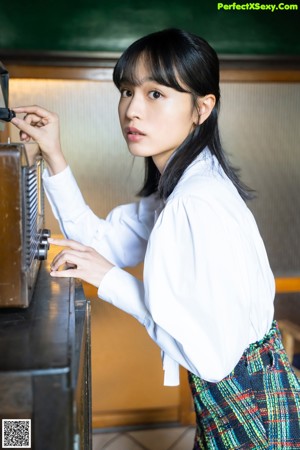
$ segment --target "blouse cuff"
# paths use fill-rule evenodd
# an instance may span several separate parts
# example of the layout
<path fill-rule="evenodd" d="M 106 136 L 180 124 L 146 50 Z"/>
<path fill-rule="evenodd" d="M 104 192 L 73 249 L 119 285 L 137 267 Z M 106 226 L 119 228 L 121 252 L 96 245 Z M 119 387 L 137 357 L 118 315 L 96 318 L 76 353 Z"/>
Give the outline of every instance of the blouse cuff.
<path fill-rule="evenodd" d="M 180 384 L 179 369 L 179 364 L 168 355 L 166 353 L 162 352 L 162 358 L 164 373 L 164 385 L 167 386 L 177 386 Z"/>

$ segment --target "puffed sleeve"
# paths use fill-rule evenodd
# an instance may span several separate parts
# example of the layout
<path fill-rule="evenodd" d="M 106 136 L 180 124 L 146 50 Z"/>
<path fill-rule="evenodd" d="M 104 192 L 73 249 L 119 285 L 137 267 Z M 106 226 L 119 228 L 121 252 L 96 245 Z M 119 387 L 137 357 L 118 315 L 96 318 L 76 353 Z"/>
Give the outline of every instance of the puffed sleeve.
<path fill-rule="evenodd" d="M 85 202 L 69 166 L 65 170 L 56 175 L 50 177 L 46 170 L 43 175 L 43 180 L 45 191 L 55 217 L 59 222 L 61 230 L 66 237 L 91 246 L 114 264 L 120 267 L 133 266 L 141 262 L 144 258 L 148 239 L 154 224 L 154 214 L 159 202 L 153 195 L 138 202 L 117 207 L 104 219 L 98 218 Z"/>
<path fill-rule="evenodd" d="M 173 359 L 205 380 L 216 382 L 229 374 L 238 362 L 244 350 L 248 347 L 253 299 L 259 302 L 259 295 L 263 299 L 259 307 L 264 308 L 263 300 L 272 303 L 274 282 L 262 242 L 251 213 L 241 200 L 237 201 L 235 197 L 223 195 L 223 203 L 216 196 L 200 198 L 186 195 L 171 200 L 162 212 L 150 237 L 145 261 L 144 282 L 146 306 L 152 321 L 151 330 L 152 337 L 159 343 L 167 359 Z M 165 334 L 172 336 L 172 340 L 164 340 Z"/>

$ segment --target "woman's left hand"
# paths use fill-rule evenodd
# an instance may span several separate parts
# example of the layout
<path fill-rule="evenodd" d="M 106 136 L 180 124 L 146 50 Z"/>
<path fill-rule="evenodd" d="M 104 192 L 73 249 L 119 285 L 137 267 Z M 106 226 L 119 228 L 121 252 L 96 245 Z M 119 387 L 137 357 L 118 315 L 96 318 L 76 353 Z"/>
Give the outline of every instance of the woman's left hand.
<path fill-rule="evenodd" d="M 114 266 L 94 249 L 72 240 L 62 239 L 55 239 L 49 238 L 48 240 L 51 245 L 56 245 L 66 247 L 57 255 L 55 257 L 50 267 L 51 269 L 50 275 L 53 277 L 66 277 L 79 278 L 89 283 L 98 288 L 100 285 L 102 280 L 107 272 Z M 70 264 L 71 268 L 58 270 L 63 266 Z"/>

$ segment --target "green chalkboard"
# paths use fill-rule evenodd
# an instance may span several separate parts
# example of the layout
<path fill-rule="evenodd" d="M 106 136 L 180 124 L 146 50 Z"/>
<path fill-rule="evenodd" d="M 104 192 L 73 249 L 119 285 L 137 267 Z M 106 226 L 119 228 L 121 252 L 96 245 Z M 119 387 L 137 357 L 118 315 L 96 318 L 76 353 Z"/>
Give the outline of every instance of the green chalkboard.
<path fill-rule="evenodd" d="M 244 0 L 223 0 L 223 7 L 220 7 L 221 1 L 204 0 L 174 0 L 164 1 L 152 0 L 148 2 L 139 0 L 52 0 L 48 1 L 34 0 L 1 0 L 0 13 L 0 60 L 1 50 L 50 51 L 76 51 L 91 52 L 98 51 L 119 52 L 124 50 L 129 44 L 142 35 L 168 27 L 179 27 L 198 34 L 207 39 L 219 54 L 254 55 L 300 55 L 299 24 L 299 0 L 293 0 L 289 3 L 283 3 L 277 0 L 264 0 L 264 3 L 251 3 Z M 273 4 L 274 12 L 269 8 Z"/>

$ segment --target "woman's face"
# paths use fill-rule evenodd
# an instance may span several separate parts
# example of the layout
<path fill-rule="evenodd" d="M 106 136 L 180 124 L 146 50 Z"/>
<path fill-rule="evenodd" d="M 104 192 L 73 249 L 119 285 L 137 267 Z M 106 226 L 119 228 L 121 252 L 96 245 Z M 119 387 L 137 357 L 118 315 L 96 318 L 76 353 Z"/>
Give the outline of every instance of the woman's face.
<path fill-rule="evenodd" d="M 173 153 L 191 132 L 197 123 L 199 118 L 198 113 L 193 103 L 192 95 L 188 93 L 178 91 L 172 88 L 161 85 L 152 79 L 142 61 L 137 64 L 136 77 L 140 83 L 134 85 L 126 81 L 122 82 L 120 87 L 121 97 L 119 103 L 119 118 L 123 134 L 128 146 L 129 150 L 133 155 L 147 157 L 151 156 L 159 171 L 162 172 L 168 160 Z"/>

